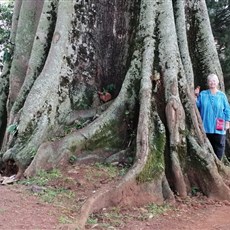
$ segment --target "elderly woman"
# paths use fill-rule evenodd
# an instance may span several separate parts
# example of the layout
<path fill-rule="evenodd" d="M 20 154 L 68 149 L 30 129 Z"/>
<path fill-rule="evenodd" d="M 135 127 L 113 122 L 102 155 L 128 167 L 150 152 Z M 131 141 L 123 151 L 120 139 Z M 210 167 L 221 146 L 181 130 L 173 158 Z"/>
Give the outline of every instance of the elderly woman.
<path fill-rule="evenodd" d="M 207 79 L 209 89 L 200 92 L 199 86 L 195 90 L 195 94 L 197 98 L 196 103 L 199 110 L 203 122 L 203 126 L 207 136 L 212 146 L 217 157 L 221 160 L 224 153 L 225 147 L 226 131 L 229 127 L 230 115 L 230 109 L 228 101 L 226 95 L 218 89 L 219 80 L 216 74 L 210 74 Z"/>

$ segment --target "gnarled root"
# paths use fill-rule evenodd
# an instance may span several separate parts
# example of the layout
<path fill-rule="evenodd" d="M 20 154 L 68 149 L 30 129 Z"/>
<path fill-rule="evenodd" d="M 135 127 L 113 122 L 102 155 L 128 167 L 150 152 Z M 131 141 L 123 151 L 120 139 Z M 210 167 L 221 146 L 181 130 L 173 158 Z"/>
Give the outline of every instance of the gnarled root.
<path fill-rule="evenodd" d="M 75 229 L 84 229 L 87 220 L 90 214 L 94 212 L 98 211 L 103 208 L 108 207 L 121 205 L 132 206 L 140 206 L 144 204 L 151 203 L 155 203 L 162 204 L 166 200 L 174 203 L 174 196 L 163 173 L 157 180 L 153 181 L 144 183 L 138 183 L 136 179 L 135 180 L 136 174 L 135 169 L 133 169 L 119 182 L 113 186 L 103 188 L 85 202 L 81 209 L 77 220 L 75 224 Z"/>

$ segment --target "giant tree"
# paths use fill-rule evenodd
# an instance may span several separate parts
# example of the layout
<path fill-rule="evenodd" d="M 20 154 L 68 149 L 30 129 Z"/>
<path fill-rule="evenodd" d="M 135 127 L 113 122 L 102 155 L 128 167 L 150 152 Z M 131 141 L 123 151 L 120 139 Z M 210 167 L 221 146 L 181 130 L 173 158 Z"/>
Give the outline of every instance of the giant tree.
<path fill-rule="evenodd" d="M 4 67 L 4 72 L 1 77 L 1 105 L 0 109 L 2 142 L 2 167 L 7 167 L 7 161 L 15 162 L 18 170 L 17 176 L 31 176 L 43 169 L 47 170 L 67 164 L 72 155 L 80 163 L 90 158 L 99 161 L 105 161 L 113 155 L 127 159 L 131 156 L 134 160 L 132 166 L 124 177 L 111 188 L 104 188 L 83 204 L 77 226 L 83 227 L 88 216 L 92 212 L 106 206 L 122 204 L 133 205 L 141 205 L 147 202 L 161 203 L 166 200 L 173 201 L 175 194 L 185 198 L 190 192 L 192 187 L 196 185 L 206 196 L 230 200 L 230 191 L 228 184 L 229 168 L 225 166 L 216 158 L 212 148 L 205 135 L 193 95 L 194 83 L 204 88 L 206 83 L 206 76 L 210 73 L 216 73 L 220 79 L 220 88 L 224 89 L 223 77 L 210 25 L 205 0 L 126 0 L 88 0 L 48 0 L 44 1 L 16 0 L 13 20 L 12 41 L 12 58 Z M 102 97 L 112 88 L 110 101 Z"/>

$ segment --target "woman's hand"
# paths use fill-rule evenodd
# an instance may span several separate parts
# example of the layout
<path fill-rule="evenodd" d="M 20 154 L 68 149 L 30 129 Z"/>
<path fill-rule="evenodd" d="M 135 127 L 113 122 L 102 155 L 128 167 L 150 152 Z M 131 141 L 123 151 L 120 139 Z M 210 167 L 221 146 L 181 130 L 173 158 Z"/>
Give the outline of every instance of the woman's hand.
<path fill-rule="evenodd" d="M 227 131 L 230 127 L 230 122 L 228 121 L 227 120 L 225 124 L 225 128 Z"/>
<path fill-rule="evenodd" d="M 197 86 L 194 91 L 195 96 L 197 97 L 199 95 L 200 91 L 200 86 Z"/>

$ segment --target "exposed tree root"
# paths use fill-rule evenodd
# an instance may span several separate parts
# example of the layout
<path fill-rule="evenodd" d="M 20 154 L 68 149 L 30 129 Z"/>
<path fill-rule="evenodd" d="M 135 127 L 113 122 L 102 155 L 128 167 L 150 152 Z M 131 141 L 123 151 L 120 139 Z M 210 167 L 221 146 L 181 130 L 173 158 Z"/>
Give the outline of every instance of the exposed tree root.
<path fill-rule="evenodd" d="M 113 101 L 111 101 L 94 108 L 92 108 L 87 110 L 83 110 L 71 111 L 67 116 L 64 122 L 66 125 L 70 125 L 74 123 L 76 120 L 81 119 L 89 119 L 96 118 L 100 115 L 111 105 Z"/>
<path fill-rule="evenodd" d="M 76 224 L 76 228 L 80 229 L 84 229 L 85 224 L 90 213 L 110 205 L 142 205 L 150 202 L 161 203 L 166 199 L 173 200 L 174 198 L 173 194 L 168 184 L 163 171 L 162 171 L 153 163 L 157 156 L 156 151 L 163 155 L 164 143 L 164 138 L 156 145 L 157 140 L 163 132 L 159 118 L 153 114 L 156 113 L 155 109 L 156 107 L 154 99 L 152 96 L 152 88 L 151 77 L 153 72 L 154 48 L 154 40 L 149 37 L 144 40 L 144 47 L 141 78 L 142 76 L 140 92 L 140 108 L 137 135 L 137 143 L 136 160 L 134 165 L 120 182 L 112 188 L 107 189 L 99 192 L 88 200 L 83 206 Z M 157 175 L 154 179 L 154 169 Z M 145 181 L 147 176 L 148 180 Z M 143 194 L 140 197 L 139 194 Z"/>
<path fill-rule="evenodd" d="M 214 153 L 213 149 L 208 141 L 201 147 L 197 144 L 197 142 L 194 137 L 188 135 L 188 143 L 190 151 L 191 163 L 190 167 L 192 167 L 191 170 L 188 170 L 188 176 L 191 183 L 201 189 L 202 192 L 209 197 L 216 199 L 226 200 L 230 200 L 230 189 L 228 185 L 229 183 L 229 178 L 227 181 L 226 178 L 230 176 L 230 172 L 228 168 L 221 164 L 221 163 L 217 158 Z M 224 173 L 224 178 L 223 176 Z"/>
<path fill-rule="evenodd" d="M 60 111 L 60 105 L 58 101 L 57 94 L 59 83 L 59 73 L 62 67 L 63 66 L 55 64 L 62 59 L 66 50 L 66 41 L 68 38 L 68 31 L 65 29 L 70 26 L 71 16 L 72 6 L 70 1 L 66 2 L 60 2 L 59 7 L 60 16 L 56 22 L 56 35 L 61 33 L 63 36 L 55 37 L 50 49 L 46 62 L 42 72 L 34 83 L 33 83 L 36 71 L 34 69 L 43 64 L 41 58 L 39 60 L 37 64 L 33 63 L 32 72 L 28 76 L 31 80 L 30 84 L 22 88 L 26 91 L 27 87 L 31 87 L 33 85 L 33 90 L 30 91 L 23 106 L 23 107 L 20 119 L 20 125 L 18 128 L 18 134 L 16 144 L 10 149 L 11 156 L 21 171 L 24 171 L 25 169 L 31 161 L 33 154 L 35 153 L 42 142 L 47 139 L 50 127 L 55 122 L 54 118 L 57 112 L 57 108 L 58 106 Z M 45 52 L 37 42 L 33 45 L 38 46 L 42 49 L 38 52 Z M 20 104 L 24 102 L 23 98 L 17 102 Z M 26 92 L 22 92 L 22 97 L 28 93 Z M 35 99 L 39 93 L 40 95 L 39 99 Z M 56 58 L 55 61 L 52 57 L 53 54 Z"/>
<path fill-rule="evenodd" d="M 128 206 L 139 206 L 144 205 L 150 203 L 155 203 L 162 204 L 166 199 L 169 202 L 174 202 L 174 196 L 166 182 L 164 174 L 156 180 L 150 182 L 142 183 L 137 183 L 136 179 L 136 173 L 137 169 L 133 168 L 122 180 L 112 187 L 106 188 L 101 189 L 94 195 L 87 200 L 82 207 L 79 215 L 77 220 L 75 224 L 75 229 L 83 229 L 90 214 L 99 210 L 107 207 L 123 205 Z"/>
<path fill-rule="evenodd" d="M 8 119 L 7 124 L 10 125 L 19 123 L 18 120 L 20 116 L 21 111 L 27 97 L 35 81 L 40 74 L 40 72 L 43 68 L 45 63 L 43 62 L 46 60 L 50 46 L 49 41 L 51 38 L 54 29 L 52 28 L 55 18 L 54 13 L 52 16 L 51 10 L 53 2 L 48 1 L 44 1 L 43 10 L 41 15 L 36 33 L 37 38 L 34 40 L 32 50 L 29 58 L 25 79 L 18 93 L 14 103 L 8 115 Z M 10 142 L 9 137 L 10 139 L 9 133 L 6 133 L 3 142 L 2 151 L 6 151 L 10 146 Z M 56 2 L 53 6 L 53 8 L 56 8 Z M 50 34 L 49 30 L 52 31 Z M 18 69 L 19 67 L 15 68 Z"/>
<path fill-rule="evenodd" d="M 129 70 L 127 73 L 126 77 L 119 95 L 112 104 L 103 114 L 90 124 L 86 127 L 71 134 L 59 140 L 51 142 L 47 142 L 43 144 L 39 147 L 38 151 L 34 159 L 30 165 L 27 169 L 25 173 L 26 176 L 31 176 L 43 167 L 45 163 L 49 163 L 49 168 L 57 167 L 63 161 L 72 155 L 76 155 L 88 146 L 93 139 L 95 139 L 96 143 L 103 142 L 104 147 L 111 142 L 113 142 L 115 138 L 122 139 L 118 124 L 120 124 L 122 119 L 124 119 L 124 115 L 126 110 L 133 111 L 134 107 L 136 103 L 136 93 L 133 89 L 135 80 L 137 80 L 140 76 L 139 71 L 140 67 L 140 63 L 138 55 L 138 52 L 135 54 Z"/>

